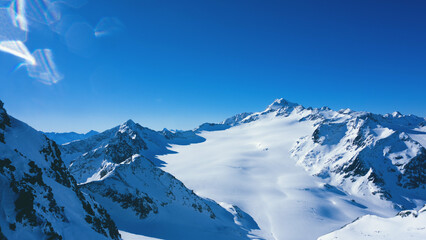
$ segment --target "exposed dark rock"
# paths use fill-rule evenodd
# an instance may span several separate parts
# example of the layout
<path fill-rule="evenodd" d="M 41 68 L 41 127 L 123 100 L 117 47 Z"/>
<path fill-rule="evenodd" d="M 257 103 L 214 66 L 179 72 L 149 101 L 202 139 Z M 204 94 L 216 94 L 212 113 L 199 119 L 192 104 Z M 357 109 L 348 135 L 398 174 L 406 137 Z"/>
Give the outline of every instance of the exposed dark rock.
<path fill-rule="evenodd" d="M 399 178 L 399 181 L 402 186 L 410 189 L 422 187 L 424 190 L 426 183 L 426 149 L 422 147 L 421 152 L 421 153 L 412 159 L 409 163 L 404 166 L 405 171 L 403 176 Z"/>

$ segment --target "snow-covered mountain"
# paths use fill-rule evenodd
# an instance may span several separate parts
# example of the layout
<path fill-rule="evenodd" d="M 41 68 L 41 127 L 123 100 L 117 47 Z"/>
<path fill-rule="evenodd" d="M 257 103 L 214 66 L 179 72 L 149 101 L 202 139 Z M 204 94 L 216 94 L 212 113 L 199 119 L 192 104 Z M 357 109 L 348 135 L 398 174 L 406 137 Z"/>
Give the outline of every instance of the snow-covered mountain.
<path fill-rule="evenodd" d="M 417 212 L 426 202 L 426 119 L 411 115 L 403 115 L 397 112 L 383 115 L 346 109 L 335 111 L 328 108 L 308 108 L 278 98 L 262 112 L 238 114 L 219 123 L 205 123 L 191 131 L 153 131 L 129 120 L 121 125 L 86 138 L 65 143 L 56 151 L 55 143 L 39 133 L 33 133 L 51 145 L 54 154 L 48 154 L 48 158 L 63 159 L 65 165 L 78 184 L 70 185 L 75 193 L 79 192 L 93 208 L 98 209 L 93 217 L 99 217 L 101 222 L 115 222 L 125 237 L 136 238 L 143 236 L 164 239 L 308 239 L 344 237 L 352 233 L 362 234 L 377 230 L 380 237 L 387 236 L 394 225 L 399 223 L 405 227 L 398 235 L 416 227 L 415 236 L 426 239 L 425 232 L 419 226 L 424 225 L 424 218 L 420 216 L 424 209 Z M 10 175 L 11 169 L 17 168 L 19 153 L 32 156 L 36 153 L 45 156 L 45 151 L 33 151 L 43 145 L 24 134 L 26 140 L 12 140 L 16 134 L 7 134 L 7 129 L 21 129 L 6 121 L 0 122 L 0 142 L 17 149 L 17 160 L 2 162 L 0 176 L 6 176 L 11 181 L 16 178 Z M 10 232 L 9 221 L 0 222 L 1 232 L 7 236 Z M 375 223 L 389 226 L 379 230 L 366 227 Z M 48 165 L 41 165 L 42 172 L 50 177 Z M 34 174 L 31 166 L 20 170 Z M 55 225 L 55 231 L 62 234 L 62 228 Z M 400 211 L 406 209 L 398 217 L 392 218 Z M 401 215 L 410 215 L 410 222 Z M 100 221 L 94 220 L 95 225 Z"/>
<path fill-rule="evenodd" d="M 8 115 L 3 107 L 3 104 L 0 100 L 0 230 L 0 239 L 121 239 L 116 226 L 104 208 L 97 203 L 89 196 L 81 191 L 73 177 L 69 173 L 61 159 L 61 154 L 57 145 L 41 133 L 35 130 L 24 123 Z"/>
<path fill-rule="evenodd" d="M 76 141 L 61 146 L 61 150 L 64 156 L 64 160 L 69 166 L 70 171 L 81 185 L 82 188 L 104 206 L 111 215 L 120 230 L 129 233 L 165 239 L 251 239 L 250 230 L 259 228 L 255 221 L 237 207 L 224 203 L 220 205 L 212 200 L 201 198 L 192 191 L 186 188 L 181 182 L 171 175 L 158 168 L 163 162 L 157 159 L 155 155 L 173 153 L 168 148 L 170 143 L 186 144 L 204 141 L 192 131 L 182 132 L 174 132 L 166 130 L 159 132 L 145 128 L 130 120 L 121 125 L 84 140 Z"/>
<path fill-rule="evenodd" d="M 413 200 L 426 198 L 426 119 L 412 115 L 403 115 L 399 112 L 383 115 L 364 112 L 356 112 L 349 109 L 334 111 L 326 107 L 319 109 L 305 108 L 300 105 L 281 99 L 277 99 L 263 112 L 241 115 L 245 117 L 227 119 L 221 123 L 233 126 L 251 122 L 262 118 L 267 115 L 271 115 L 275 117 L 288 117 L 295 114 L 299 117 L 298 122 L 310 122 L 315 130 L 310 134 L 299 138 L 291 150 L 292 157 L 311 174 L 326 179 L 329 184 L 342 187 L 346 191 L 353 195 L 376 195 L 383 199 L 389 200 L 395 203 L 394 207 L 398 209 L 409 209 L 415 207 Z"/>
<path fill-rule="evenodd" d="M 315 124 L 315 130 L 311 135 L 300 138 L 292 150 L 292 156 L 297 159 L 299 164 L 312 174 L 326 179 L 330 184 L 340 186 L 349 194 L 362 196 L 374 195 L 393 202 L 396 209 L 410 209 L 416 207 L 415 199 L 426 200 L 426 153 L 424 137 L 426 136 L 425 119 L 411 115 L 405 116 L 398 113 L 383 115 L 345 110 L 337 112 L 325 109 L 321 111 L 314 110 L 302 120 L 316 119 Z"/>
<path fill-rule="evenodd" d="M 372 215 L 368 215 L 364 216 L 336 231 L 321 237 L 317 240 L 354 240 L 365 239 L 369 240 L 390 239 L 418 240 L 425 239 L 426 233 L 426 207 L 424 207 L 418 211 L 412 210 L 401 211 L 397 216 L 390 218 L 384 218 Z"/>
<path fill-rule="evenodd" d="M 165 129 L 159 132 L 146 128 L 130 120 L 121 125 L 105 131 L 83 140 L 71 142 L 64 144 L 60 147 L 63 154 L 63 159 L 72 174 L 76 179 L 78 183 L 82 183 L 99 180 L 109 172 L 113 170 L 113 164 L 119 164 L 137 154 L 141 155 L 158 166 L 164 163 L 156 159 L 156 155 L 162 154 L 173 153 L 168 148 L 169 144 L 176 143 L 183 145 L 204 141 L 204 139 L 198 136 L 193 131 L 170 131 Z"/>
<path fill-rule="evenodd" d="M 205 125 L 210 127 L 196 131 L 206 140 L 200 143 L 187 146 L 173 145 L 171 149 L 175 153 L 158 156 L 165 164 L 163 169 L 177 177 L 201 196 L 237 205 L 254 218 L 262 231 L 258 234 L 268 239 L 313 239 L 339 228 L 361 216 L 368 214 L 389 217 L 394 215 L 401 209 L 413 209 L 423 205 L 426 200 L 425 184 L 426 168 L 425 149 L 426 119 L 410 115 L 406 116 L 398 113 L 383 115 L 347 110 L 334 111 L 326 107 L 316 109 L 308 108 L 279 98 L 263 111 L 251 114 L 231 122 Z M 217 129 L 220 131 L 202 131 Z"/>
<path fill-rule="evenodd" d="M 78 140 L 85 139 L 94 135 L 98 134 L 99 132 L 92 130 L 88 132 L 83 134 L 74 132 L 56 133 L 58 132 L 43 132 L 48 138 L 54 141 L 58 144 L 62 144 Z"/>

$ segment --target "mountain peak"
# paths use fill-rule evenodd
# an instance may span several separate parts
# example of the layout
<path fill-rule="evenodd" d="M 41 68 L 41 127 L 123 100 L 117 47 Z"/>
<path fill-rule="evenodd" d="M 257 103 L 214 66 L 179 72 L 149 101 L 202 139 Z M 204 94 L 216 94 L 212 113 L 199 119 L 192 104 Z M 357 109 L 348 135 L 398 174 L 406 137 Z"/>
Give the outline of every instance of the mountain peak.
<path fill-rule="evenodd" d="M 286 107 L 294 107 L 299 106 L 299 104 L 293 103 L 288 101 L 283 98 L 278 98 L 280 99 L 276 99 L 273 103 L 268 106 L 267 110 L 275 110 Z"/>
<path fill-rule="evenodd" d="M 403 116 L 400 112 L 396 111 L 391 114 L 391 115 L 396 118 L 399 118 Z"/>
<path fill-rule="evenodd" d="M 90 130 L 89 132 L 85 133 L 85 135 L 90 135 L 90 136 L 100 133 L 94 130 Z"/>
<path fill-rule="evenodd" d="M 131 119 L 128 120 L 122 124 L 120 125 L 123 126 L 127 126 L 131 128 L 132 128 L 137 124 Z"/>

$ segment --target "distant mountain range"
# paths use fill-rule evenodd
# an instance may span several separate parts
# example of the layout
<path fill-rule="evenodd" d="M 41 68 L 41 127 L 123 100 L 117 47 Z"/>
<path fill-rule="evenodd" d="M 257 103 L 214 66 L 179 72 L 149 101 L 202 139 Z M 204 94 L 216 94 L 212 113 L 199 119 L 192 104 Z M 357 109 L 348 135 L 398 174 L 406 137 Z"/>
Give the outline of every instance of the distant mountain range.
<path fill-rule="evenodd" d="M 79 140 L 85 139 L 94 135 L 98 134 L 99 132 L 92 130 L 88 132 L 83 134 L 74 132 L 59 133 L 53 132 L 43 132 L 47 137 L 53 140 L 58 144 L 62 144 L 74 141 Z"/>
<path fill-rule="evenodd" d="M 153 131 L 130 120 L 120 125 L 100 133 L 92 131 L 85 134 L 71 133 L 42 133 L 7 115 L 1 103 L 0 114 L 0 182 L 2 186 L 0 222 L 0 238 L 15 239 L 63 238 L 118 239 L 120 230 L 123 237 L 148 237 L 162 239 L 318 239 L 349 239 L 348 234 L 355 230 L 359 239 L 366 233 L 374 232 L 373 224 L 382 223 L 389 227 L 380 228 L 380 233 L 370 235 L 376 239 L 405 233 L 409 227 L 421 226 L 426 198 L 426 119 L 412 115 L 403 115 L 397 112 L 383 115 L 346 109 L 335 111 L 328 108 L 309 108 L 278 98 L 262 112 L 238 114 L 219 123 L 205 123 L 190 131 Z M 426 238 L 426 232 L 421 229 L 409 232 Z M 404 228 L 394 229 L 392 224 L 404 224 Z M 406 215 L 417 217 L 401 218 Z"/>

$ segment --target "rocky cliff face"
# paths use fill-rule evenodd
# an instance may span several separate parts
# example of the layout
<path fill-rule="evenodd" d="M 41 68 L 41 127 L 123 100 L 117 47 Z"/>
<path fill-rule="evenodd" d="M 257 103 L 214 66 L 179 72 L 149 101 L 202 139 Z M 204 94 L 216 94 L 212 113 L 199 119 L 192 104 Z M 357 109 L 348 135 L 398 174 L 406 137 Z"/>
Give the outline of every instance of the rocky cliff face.
<path fill-rule="evenodd" d="M 120 239 L 117 227 L 104 208 L 97 203 L 89 196 L 80 191 L 74 178 L 70 175 L 61 158 L 61 153 L 56 143 L 50 140 L 45 136 L 22 122 L 7 115 L 2 102 L 0 102 L 0 187 L 0 217 L 1 237 L 8 239 L 73 239 L 80 238 L 103 239 Z"/>
<path fill-rule="evenodd" d="M 426 151 L 423 145 L 414 139 L 426 134 L 421 128 L 426 119 L 413 116 L 405 116 L 381 115 L 359 112 L 344 111 L 336 112 L 327 110 L 314 112 L 303 119 L 316 119 L 316 128 L 312 135 L 300 138 L 292 150 L 292 154 L 303 167 L 314 175 L 328 179 L 334 185 L 342 186 L 348 193 L 359 194 L 372 194 L 395 203 L 395 207 L 400 209 L 411 208 L 415 206 L 413 202 L 406 199 L 406 195 L 412 198 L 424 198 L 426 183 Z"/>

